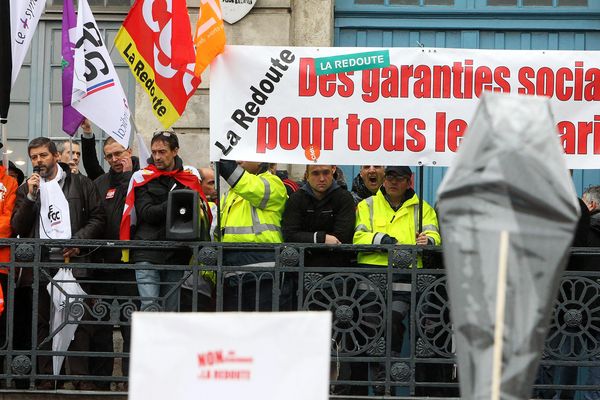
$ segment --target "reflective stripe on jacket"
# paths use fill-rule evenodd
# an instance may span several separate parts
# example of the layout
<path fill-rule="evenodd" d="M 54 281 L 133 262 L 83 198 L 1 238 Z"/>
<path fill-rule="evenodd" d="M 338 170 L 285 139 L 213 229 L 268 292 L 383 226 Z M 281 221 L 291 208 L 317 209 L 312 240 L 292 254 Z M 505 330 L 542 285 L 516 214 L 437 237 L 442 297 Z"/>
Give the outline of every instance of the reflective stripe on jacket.
<path fill-rule="evenodd" d="M 377 194 L 362 201 L 358 205 L 355 231 L 353 239 L 353 244 L 381 244 L 381 240 L 385 234 L 397 239 L 399 244 L 416 245 L 416 232 L 418 228 L 419 210 L 419 201 L 416 194 L 404 202 L 398 210 L 394 211 L 380 190 Z M 427 202 L 423 201 L 423 231 L 437 246 L 441 243 L 436 212 Z M 359 252 L 358 257 L 358 263 L 376 265 L 388 265 L 387 252 Z"/>
<path fill-rule="evenodd" d="M 221 219 L 222 233 L 221 237 L 223 242 L 281 243 L 283 239 L 281 231 L 281 221 L 287 198 L 287 191 L 281 179 L 267 171 L 258 175 L 251 174 L 238 167 L 241 171 L 235 170 L 234 175 L 238 172 L 239 180 L 233 177 L 233 181 L 238 180 L 221 201 Z"/>

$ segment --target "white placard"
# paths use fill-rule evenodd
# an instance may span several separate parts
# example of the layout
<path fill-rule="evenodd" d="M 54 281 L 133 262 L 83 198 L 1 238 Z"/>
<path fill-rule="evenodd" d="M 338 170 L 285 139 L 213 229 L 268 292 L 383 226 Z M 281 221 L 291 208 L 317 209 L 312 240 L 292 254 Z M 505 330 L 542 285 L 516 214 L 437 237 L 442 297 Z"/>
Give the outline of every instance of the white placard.
<path fill-rule="evenodd" d="M 482 95 L 487 90 L 504 93 L 544 96 L 549 98 L 557 130 L 557 136 L 566 154 L 567 165 L 571 168 L 600 168 L 600 51 L 485 50 L 430 48 L 328 48 L 241 46 L 226 46 L 225 51 L 211 64 L 210 117 L 210 157 L 212 161 L 223 159 L 288 163 L 411 165 L 450 166 Z"/>
<path fill-rule="evenodd" d="M 249 313 L 138 313 L 133 316 L 129 400 L 202 399 L 235 400 L 328 400 L 331 330 L 331 312 Z"/>

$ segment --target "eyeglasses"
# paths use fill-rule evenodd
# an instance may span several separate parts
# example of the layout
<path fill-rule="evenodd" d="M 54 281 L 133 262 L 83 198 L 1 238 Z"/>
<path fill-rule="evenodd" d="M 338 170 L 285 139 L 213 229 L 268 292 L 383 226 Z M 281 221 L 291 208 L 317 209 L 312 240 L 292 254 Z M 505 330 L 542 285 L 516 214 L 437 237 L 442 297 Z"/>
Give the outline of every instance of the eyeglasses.
<path fill-rule="evenodd" d="M 171 131 L 155 131 L 153 134 L 152 144 L 154 142 L 155 138 L 160 137 L 169 138 L 171 139 L 166 141 L 168 142 L 174 143 L 175 147 L 179 147 L 179 144 L 178 139 L 175 132 Z"/>
<path fill-rule="evenodd" d="M 122 156 L 125 151 L 125 150 L 121 151 L 116 151 L 112 153 L 106 154 L 104 155 L 105 160 L 109 161 L 113 159 L 118 159 Z"/>
<path fill-rule="evenodd" d="M 156 131 L 153 133 L 153 137 L 160 136 L 170 137 L 172 136 L 176 137 L 176 136 L 175 132 L 171 131 Z"/>
<path fill-rule="evenodd" d="M 396 181 L 401 182 L 410 180 L 409 179 L 409 178 L 405 176 L 393 175 L 386 175 L 385 178 L 385 180 L 391 182 Z"/>

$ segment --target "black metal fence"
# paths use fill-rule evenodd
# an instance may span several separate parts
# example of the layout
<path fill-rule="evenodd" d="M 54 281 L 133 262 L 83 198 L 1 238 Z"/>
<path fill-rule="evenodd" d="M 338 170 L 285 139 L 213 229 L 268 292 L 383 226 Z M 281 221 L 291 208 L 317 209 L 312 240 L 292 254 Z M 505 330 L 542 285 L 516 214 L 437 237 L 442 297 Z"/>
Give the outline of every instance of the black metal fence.
<path fill-rule="evenodd" d="M 300 244 L 265 245 L 206 243 L 7 240 L 0 243 L 11 247 L 12 261 L 7 264 L 8 275 L 0 275 L 5 302 L 0 329 L 2 368 L 0 386 L 4 390 L 52 390 L 60 388 L 87 390 L 126 390 L 131 316 L 134 311 L 225 311 L 330 310 L 333 315 L 331 355 L 331 397 L 364 396 L 408 397 L 413 396 L 458 397 L 458 380 L 455 366 L 452 327 L 441 248 L 408 246 L 332 246 Z M 534 397 L 570 399 L 576 390 L 579 397 L 596 395 L 600 382 L 600 272 L 568 272 L 562 277 Z M 123 248 L 191 251 L 192 259 L 189 265 L 105 264 L 106 259 L 115 260 Z M 359 252 L 388 252 L 388 267 L 357 265 L 354 261 Z M 572 265 L 582 262 L 587 265 L 600 255 L 600 249 L 573 249 Z M 56 276 L 61 267 L 69 268 L 85 293 L 74 294 L 72 285 Z M 57 348 L 58 336 L 77 323 L 75 338 L 63 351 Z M 65 264 L 60 248 L 80 247 L 81 255 Z M 55 356 L 65 356 L 60 372 L 55 373 Z M 329 265 L 314 265 L 313 259 L 330 260 Z M 147 282 L 138 288 L 136 275 Z M 151 279 L 157 272 L 160 280 L 156 286 Z M 338 260 L 350 260 L 346 266 L 340 267 Z M 414 268 L 421 261 L 423 268 Z"/>

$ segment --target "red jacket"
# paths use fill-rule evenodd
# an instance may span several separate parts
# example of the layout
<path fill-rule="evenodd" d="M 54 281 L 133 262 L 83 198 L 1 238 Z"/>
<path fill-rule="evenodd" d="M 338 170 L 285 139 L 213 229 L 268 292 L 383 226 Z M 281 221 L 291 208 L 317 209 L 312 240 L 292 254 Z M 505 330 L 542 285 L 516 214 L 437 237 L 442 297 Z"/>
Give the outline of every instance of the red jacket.
<path fill-rule="evenodd" d="M 0 238 L 8 238 L 12 237 L 11 221 L 11 217 L 15 202 L 16 199 L 17 181 L 6 173 L 6 168 L 0 165 Z M 0 263 L 6 262 L 10 261 L 10 247 L 4 247 L 0 249 Z M 8 268 L 0 268 L 0 273 L 8 273 Z"/>

